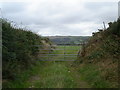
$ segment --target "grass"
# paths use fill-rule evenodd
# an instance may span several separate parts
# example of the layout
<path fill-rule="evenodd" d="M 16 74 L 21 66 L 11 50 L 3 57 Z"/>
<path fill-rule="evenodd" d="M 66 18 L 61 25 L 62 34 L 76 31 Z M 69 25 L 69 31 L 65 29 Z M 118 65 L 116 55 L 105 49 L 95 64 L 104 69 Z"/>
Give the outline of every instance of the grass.
<path fill-rule="evenodd" d="M 26 82 L 30 77 L 36 75 L 41 68 L 42 67 L 43 67 L 45 63 L 43 61 L 41 62 L 37 61 L 39 62 L 34 66 L 33 66 L 29 69 L 25 71 L 24 71 L 20 74 L 16 76 L 19 77 L 15 80 L 5 81 L 2 85 L 3 88 L 25 88 L 29 86 L 29 83 Z"/>
<path fill-rule="evenodd" d="M 82 81 L 79 75 L 77 71 L 76 73 L 76 71 L 71 68 L 73 67 L 68 66 L 68 63 L 63 61 L 59 61 L 53 62 L 54 61 L 49 61 L 44 68 L 37 73 L 37 76 L 34 76 L 38 78 L 38 79 L 34 81 L 36 82 L 31 83 L 29 87 L 38 88 L 86 88 L 90 87 L 86 82 L 85 83 L 83 79 Z M 30 81 L 32 80 L 28 81 L 28 82 L 32 82 Z"/>
<path fill-rule="evenodd" d="M 110 86 L 110 83 L 109 83 L 101 77 L 101 72 L 99 71 L 97 66 L 90 64 L 86 64 L 88 65 L 82 65 L 81 68 L 80 66 L 78 70 L 81 76 L 82 76 L 82 80 L 84 80 L 88 82 L 93 88 L 110 88 L 111 84 Z"/>
<path fill-rule="evenodd" d="M 69 72 L 69 70 L 65 65 L 63 62 L 56 62 L 52 63 L 54 62 L 49 62 L 49 66 L 48 64 L 47 67 L 43 68 L 42 71 L 39 72 L 39 77 L 43 77 L 41 78 L 40 79 L 40 80 L 36 82 L 31 86 L 33 86 L 37 88 L 60 88 L 64 87 L 65 88 L 69 88 L 67 87 L 72 88 L 76 86 L 74 85 L 76 85 L 74 81 L 73 81 L 74 79 Z"/>

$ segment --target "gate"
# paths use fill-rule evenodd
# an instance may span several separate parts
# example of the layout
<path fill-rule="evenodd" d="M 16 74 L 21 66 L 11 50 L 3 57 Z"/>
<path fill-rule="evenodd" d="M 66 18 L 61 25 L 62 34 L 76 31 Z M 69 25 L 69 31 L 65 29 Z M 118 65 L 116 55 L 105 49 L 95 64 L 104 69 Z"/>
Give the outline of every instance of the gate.
<path fill-rule="evenodd" d="M 35 45 L 40 48 L 41 48 L 39 53 L 39 57 L 41 61 L 73 61 L 77 59 L 77 56 L 79 51 L 81 47 L 81 45 L 80 44 L 74 45 L 67 44 L 63 45 L 64 44 L 58 44 L 60 45 L 55 45 L 51 46 L 47 45 L 45 46 L 39 45 Z"/>

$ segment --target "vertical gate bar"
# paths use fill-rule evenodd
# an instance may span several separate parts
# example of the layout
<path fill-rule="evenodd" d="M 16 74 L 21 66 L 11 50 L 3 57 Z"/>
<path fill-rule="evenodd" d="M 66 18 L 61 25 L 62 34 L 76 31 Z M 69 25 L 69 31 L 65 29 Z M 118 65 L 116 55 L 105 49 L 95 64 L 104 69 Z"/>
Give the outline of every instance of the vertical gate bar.
<path fill-rule="evenodd" d="M 65 59 L 65 56 L 63 56 L 63 59 Z M 64 53 L 64 50 L 65 46 L 64 46 L 63 51 Z"/>
<path fill-rule="evenodd" d="M 48 51 L 47 55 L 48 53 L 47 57 L 48 55 L 48 61 L 49 59 L 49 49 L 47 49 Z"/>
<path fill-rule="evenodd" d="M 64 44 L 64 62 L 65 60 L 65 43 Z M 64 40 L 65 41 L 65 37 Z"/>
<path fill-rule="evenodd" d="M 64 46 L 64 62 L 65 60 L 65 44 Z"/>

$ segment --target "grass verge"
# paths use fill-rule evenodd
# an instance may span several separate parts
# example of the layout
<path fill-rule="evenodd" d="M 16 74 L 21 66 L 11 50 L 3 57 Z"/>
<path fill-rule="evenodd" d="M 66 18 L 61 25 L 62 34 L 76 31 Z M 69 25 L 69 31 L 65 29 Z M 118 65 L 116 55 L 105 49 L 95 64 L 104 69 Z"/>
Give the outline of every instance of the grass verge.
<path fill-rule="evenodd" d="M 110 88 L 111 84 L 110 86 L 110 82 L 109 84 L 104 78 L 102 78 L 100 73 L 101 73 L 98 69 L 98 67 L 94 65 L 88 64 L 87 65 L 81 64 L 81 65 L 78 70 L 83 80 L 87 81 L 93 88 Z"/>
<path fill-rule="evenodd" d="M 34 66 L 33 66 L 29 69 L 24 71 L 21 73 L 17 75 L 17 79 L 13 80 L 7 80 L 3 81 L 2 86 L 4 88 L 26 88 L 30 85 L 29 84 L 27 81 L 30 77 L 36 75 L 40 69 L 43 67 L 45 63 L 44 61 L 38 61 L 38 63 Z M 41 68 L 40 68 L 40 67 L 41 67 Z"/>

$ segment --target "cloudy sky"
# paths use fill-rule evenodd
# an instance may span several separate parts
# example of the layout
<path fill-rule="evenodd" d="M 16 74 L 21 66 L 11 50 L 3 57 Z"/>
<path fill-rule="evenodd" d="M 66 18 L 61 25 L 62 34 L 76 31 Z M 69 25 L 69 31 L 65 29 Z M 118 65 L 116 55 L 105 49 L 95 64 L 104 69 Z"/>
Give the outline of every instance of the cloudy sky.
<path fill-rule="evenodd" d="M 18 25 L 22 27 L 24 27 L 34 32 L 43 36 L 63 35 L 81 36 L 85 36 L 92 35 L 92 32 L 95 32 L 99 29 L 97 28 L 102 29 L 103 27 L 103 20 L 106 24 L 106 27 L 108 22 L 117 20 L 118 16 L 118 2 L 119 0 L 78 0 L 2 0 L 4 1 L 0 1 L 0 6 L 2 14 L 2 18 L 3 17 L 15 22 Z"/>

